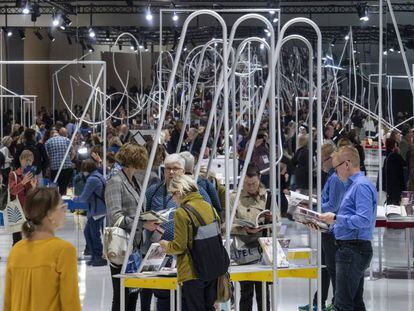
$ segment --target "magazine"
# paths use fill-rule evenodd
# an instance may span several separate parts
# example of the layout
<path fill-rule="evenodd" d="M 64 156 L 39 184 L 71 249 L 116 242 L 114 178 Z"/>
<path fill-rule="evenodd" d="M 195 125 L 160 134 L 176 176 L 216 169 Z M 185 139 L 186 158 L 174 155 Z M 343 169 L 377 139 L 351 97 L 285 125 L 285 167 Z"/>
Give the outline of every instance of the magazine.
<path fill-rule="evenodd" d="M 169 221 L 168 218 L 168 216 L 166 217 L 165 213 L 162 213 L 166 211 L 162 211 L 158 212 L 152 211 L 148 211 L 146 212 L 142 212 L 140 215 L 140 220 L 145 221 L 155 221 L 158 223 L 165 223 Z"/>
<path fill-rule="evenodd" d="M 290 243 L 290 239 L 277 239 L 277 266 L 281 268 L 289 267 L 289 263 L 287 259 L 287 251 Z M 264 238 L 259 238 L 259 242 L 261 247 L 263 251 L 263 263 L 267 265 L 273 265 L 273 244 L 272 237 L 262 237 Z"/>
<path fill-rule="evenodd" d="M 161 268 L 163 268 L 165 264 L 166 254 L 163 249 L 160 245 L 159 243 L 152 243 L 146 255 L 142 261 L 139 268 L 138 269 L 137 273 L 148 272 L 157 272 L 161 270 Z"/>
<path fill-rule="evenodd" d="M 294 213 L 293 214 L 293 218 L 295 221 L 306 225 L 311 224 L 317 227 L 321 232 L 325 232 L 325 233 L 329 232 L 329 225 L 321 220 L 319 217 L 321 214 L 317 212 L 308 209 L 300 206 L 297 206 Z"/>
<path fill-rule="evenodd" d="M 242 227 L 246 227 L 258 229 L 259 228 L 271 228 L 273 224 L 269 223 L 265 223 L 265 215 L 269 213 L 271 211 L 267 210 L 264 210 L 257 215 L 255 222 L 252 222 L 244 219 L 240 219 L 236 218 L 234 221 L 234 224 Z"/>

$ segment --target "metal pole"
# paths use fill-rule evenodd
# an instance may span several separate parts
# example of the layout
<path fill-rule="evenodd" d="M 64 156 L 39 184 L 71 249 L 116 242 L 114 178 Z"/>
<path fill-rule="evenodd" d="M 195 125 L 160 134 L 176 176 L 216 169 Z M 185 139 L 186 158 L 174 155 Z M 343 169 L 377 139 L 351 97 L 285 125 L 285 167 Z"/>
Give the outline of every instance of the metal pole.
<path fill-rule="evenodd" d="M 86 105 L 85 106 L 83 113 L 76 126 L 73 134 L 71 138 L 70 144 L 67 149 L 65 153 L 65 155 L 61 163 L 58 171 L 55 177 L 54 182 L 55 183 L 57 183 L 58 178 L 63 168 L 63 166 L 69 154 L 70 150 L 73 145 L 74 140 L 82 122 L 85 117 L 90 105 L 92 101 L 92 99 L 96 91 L 97 85 L 98 85 L 102 75 L 106 68 L 104 65 L 99 72 L 96 82 L 95 81 L 94 87 L 89 97 Z"/>

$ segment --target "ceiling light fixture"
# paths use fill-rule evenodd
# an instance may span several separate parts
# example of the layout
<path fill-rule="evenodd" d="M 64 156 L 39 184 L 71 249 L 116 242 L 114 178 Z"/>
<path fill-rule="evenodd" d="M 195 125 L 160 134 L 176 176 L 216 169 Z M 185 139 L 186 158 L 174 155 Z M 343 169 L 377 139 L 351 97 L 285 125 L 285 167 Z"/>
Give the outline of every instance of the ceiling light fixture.
<path fill-rule="evenodd" d="M 24 13 L 22 14 L 28 15 L 30 12 L 30 3 L 31 2 L 27 1 L 25 7 L 24 7 L 22 12 Z"/>
<path fill-rule="evenodd" d="M 357 9 L 357 13 L 359 17 L 360 20 L 365 22 L 368 21 L 369 21 L 368 8 L 368 6 L 366 2 L 362 3 L 358 3 L 356 9 Z"/>
<path fill-rule="evenodd" d="M 175 13 L 177 12 L 173 12 L 172 20 L 176 22 L 177 21 L 179 20 L 179 16 Z"/>
<path fill-rule="evenodd" d="M 149 4 L 146 11 L 146 17 L 147 21 L 152 21 L 153 17 L 153 16 L 151 12 L 151 8 Z"/>
<path fill-rule="evenodd" d="M 47 35 L 50 41 L 53 42 L 56 40 L 54 36 L 50 33 L 47 34 Z"/>
<path fill-rule="evenodd" d="M 37 31 L 34 31 L 35 36 L 40 40 L 43 40 L 43 36 L 40 32 L 40 30 L 35 30 Z"/>

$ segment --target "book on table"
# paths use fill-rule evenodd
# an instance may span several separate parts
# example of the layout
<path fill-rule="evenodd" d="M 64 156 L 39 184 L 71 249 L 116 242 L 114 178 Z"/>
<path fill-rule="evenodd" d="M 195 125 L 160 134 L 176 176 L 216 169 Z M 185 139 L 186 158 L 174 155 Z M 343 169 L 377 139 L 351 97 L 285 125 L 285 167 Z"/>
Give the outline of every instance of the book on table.
<path fill-rule="evenodd" d="M 407 217 L 410 213 L 407 213 L 407 208 L 411 208 L 408 206 L 388 205 L 382 206 L 384 205 L 378 205 L 377 208 L 377 219 L 399 219 Z"/>
<path fill-rule="evenodd" d="M 290 242 L 290 239 L 277 239 L 277 267 L 282 268 L 289 267 L 289 263 L 287 259 L 287 255 Z M 263 237 L 259 239 L 259 243 L 263 251 L 262 258 L 265 265 L 273 265 L 273 241 L 272 237 Z"/>
<path fill-rule="evenodd" d="M 255 221 L 251 221 L 243 219 L 236 218 L 233 223 L 238 226 L 258 229 L 259 228 L 267 229 L 268 228 L 272 228 L 272 223 L 267 223 L 265 218 L 266 214 L 268 214 L 271 212 L 268 210 L 264 210 L 257 215 Z"/>

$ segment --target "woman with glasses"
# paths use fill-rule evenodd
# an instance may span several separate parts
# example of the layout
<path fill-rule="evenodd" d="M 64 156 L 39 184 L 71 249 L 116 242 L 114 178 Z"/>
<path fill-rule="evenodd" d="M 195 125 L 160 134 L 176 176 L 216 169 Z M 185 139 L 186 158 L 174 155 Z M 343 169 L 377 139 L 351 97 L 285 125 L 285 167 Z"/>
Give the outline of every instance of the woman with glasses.
<path fill-rule="evenodd" d="M 77 256 L 75 246 L 55 236 L 55 231 L 64 225 L 67 207 L 63 202 L 57 188 L 36 188 L 30 192 L 26 199 L 24 210 L 27 219 L 22 228 L 25 238 L 13 247 L 8 258 L 6 274 L 6 282 L 3 311 L 32 310 L 53 310 L 60 311 L 67 310 L 76 311 L 81 309 L 78 286 Z"/>

